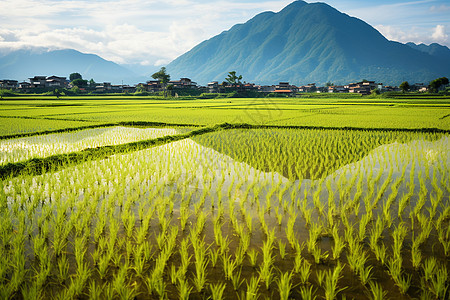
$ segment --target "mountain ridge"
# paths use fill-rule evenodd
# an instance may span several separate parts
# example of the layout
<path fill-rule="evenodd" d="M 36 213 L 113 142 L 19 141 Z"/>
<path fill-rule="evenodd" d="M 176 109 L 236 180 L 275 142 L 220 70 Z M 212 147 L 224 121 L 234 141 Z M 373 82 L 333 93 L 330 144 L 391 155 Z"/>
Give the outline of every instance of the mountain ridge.
<path fill-rule="evenodd" d="M 97 55 L 84 53 L 71 49 L 54 50 L 48 51 L 44 49 L 20 49 L 0 56 L 0 78 L 6 78 L 20 80 L 25 80 L 36 75 L 52 75 L 68 77 L 72 73 L 78 72 L 86 79 L 93 79 L 99 82 L 105 82 L 120 83 L 123 81 L 130 84 L 141 77 L 126 68 L 115 63 L 104 59 Z"/>
<path fill-rule="evenodd" d="M 244 80 L 266 84 L 287 81 L 306 84 L 311 82 L 324 83 L 330 81 L 340 84 L 360 80 L 364 78 L 390 84 L 397 84 L 406 80 L 418 82 L 428 81 L 448 74 L 450 66 L 443 66 L 430 54 L 400 43 L 387 40 L 380 32 L 362 20 L 347 15 L 324 3 L 307 3 L 303 1 L 295 1 L 277 13 L 265 12 L 257 15 L 245 23 L 235 25 L 229 29 L 201 43 L 186 53 L 178 57 L 167 66 L 169 73 L 175 77 L 182 76 L 193 78 L 196 82 L 205 83 L 212 81 L 223 81 L 229 71 L 234 70 L 243 75 Z"/>

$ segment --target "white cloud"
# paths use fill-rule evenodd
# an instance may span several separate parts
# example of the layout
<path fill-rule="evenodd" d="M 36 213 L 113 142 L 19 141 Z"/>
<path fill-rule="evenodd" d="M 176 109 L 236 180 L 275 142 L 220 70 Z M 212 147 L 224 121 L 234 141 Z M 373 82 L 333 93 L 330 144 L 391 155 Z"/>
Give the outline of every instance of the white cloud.
<path fill-rule="evenodd" d="M 394 26 L 377 25 L 376 29 L 380 31 L 387 39 L 397 41 L 404 43 L 408 42 L 423 43 L 428 44 L 436 42 L 442 44 L 447 44 L 448 40 L 448 35 L 445 26 L 441 25 L 437 25 L 436 27 L 430 29 L 426 29 L 419 27 L 410 27 L 406 28 L 402 27 Z"/>
<path fill-rule="evenodd" d="M 84 52 L 97 54 L 107 59 L 122 63 L 154 64 L 158 65 L 165 64 L 187 51 L 197 44 L 229 28 L 236 23 L 245 21 L 264 10 L 279 10 L 288 4 L 290 0 L 260 2 L 256 3 L 239 3 L 221 0 L 217 1 L 172 0 L 168 1 L 144 0 L 109 0 L 99 1 L 77 0 L 0 0 L 0 18 L 2 25 L 0 32 L 0 50 L 28 47 L 47 47 L 51 49 L 71 48 Z"/>
<path fill-rule="evenodd" d="M 448 38 L 448 35 L 446 34 L 446 30 L 445 26 L 441 25 L 437 25 L 433 30 L 432 38 L 437 42 L 443 43 L 447 42 Z"/>
<path fill-rule="evenodd" d="M 394 26 L 386 25 L 378 25 L 374 27 L 383 34 L 388 40 L 392 40 L 402 42 L 407 42 L 416 41 L 421 39 L 421 35 L 418 33 L 418 29 L 417 27 L 413 28 L 410 28 L 406 30 L 402 28 Z"/>
<path fill-rule="evenodd" d="M 445 12 L 450 10 L 450 6 L 443 4 L 438 6 L 434 5 L 430 7 L 430 11 L 436 13 L 440 13 Z"/>

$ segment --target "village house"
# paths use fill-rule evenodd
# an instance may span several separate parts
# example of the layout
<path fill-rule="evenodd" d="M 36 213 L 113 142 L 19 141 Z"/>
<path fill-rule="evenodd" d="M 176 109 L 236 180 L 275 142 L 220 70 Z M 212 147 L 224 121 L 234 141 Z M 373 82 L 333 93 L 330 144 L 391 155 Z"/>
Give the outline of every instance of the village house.
<path fill-rule="evenodd" d="M 344 86 L 329 86 L 328 88 L 328 92 L 331 93 L 347 93 L 349 92 L 348 88 L 347 88 Z"/>
<path fill-rule="evenodd" d="M 219 85 L 218 81 L 215 81 L 208 83 L 207 86 L 209 93 L 215 93 L 219 92 Z"/>
<path fill-rule="evenodd" d="M 102 82 L 104 83 L 97 84 L 95 87 L 95 91 L 100 93 L 105 92 L 111 91 L 112 87 L 111 83 L 109 82 Z"/>
<path fill-rule="evenodd" d="M 66 78 L 67 77 L 50 76 L 46 78 L 46 87 L 55 88 L 65 88 L 67 87 L 69 83 Z"/>
<path fill-rule="evenodd" d="M 160 81 L 156 80 L 150 80 L 152 81 L 147 81 L 145 84 L 143 83 L 138 84 L 138 88 L 139 87 L 145 91 L 150 92 L 158 92 L 162 90 L 162 87 Z"/>
<path fill-rule="evenodd" d="M 18 88 L 24 91 L 27 91 L 31 89 L 31 83 L 24 81 L 25 82 L 21 82 L 18 84 Z"/>
<path fill-rule="evenodd" d="M 275 91 L 276 87 L 275 85 L 267 86 L 267 85 L 265 86 L 259 86 L 259 92 L 267 93 L 271 93 Z"/>
<path fill-rule="evenodd" d="M 16 89 L 18 86 L 18 81 L 16 80 L 0 80 L 0 88 L 5 89 Z"/>
<path fill-rule="evenodd" d="M 35 76 L 31 78 L 29 78 L 31 86 L 31 88 L 64 88 L 68 87 L 69 82 L 67 81 L 66 77 L 50 76 Z"/>
<path fill-rule="evenodd" d="M 187 78 L 181 78 L 180 80 L 176 81 L 169 81 L 169 84 L 172 84 L 174 88 L 195 88 L 197 87 L 197 83 L 196 82 L 192 82 L 191 79 Z"/>
<path fill-rule="evenodd" d="M 31 88 L 44 88 L 46 84 L 46 81 L 47 77 L 45 76 L 35 76 L 31 78 L 29 78 L 31 86 Z"/>
<path fill-rule="evenodd" d="M 361 94 L 366 95 L 370 94 L 372 90 L 382 87 L 382 84 L 376 84 L 375 81 L 361 81 L 363 82 L 351 83 L 345 86 L 349 91 L 351 93 L 357 93 Z"/>
<path fill-rule="evenodd" d="M 111 92 L 114 93 L 122 93 L 123 91 L 123 85 L 111 85 Z"/>
<path fill-rule="evenodd" d="M 423 83 L 416 83 L 412 85 L 411 85 L 409 90 L 415 92 L 427 92 L 428 90 L 428 86 Z"/>
<path fill-rule="evenodd" d="M 294 94 L 298 91 L 298 88 L 296 86 L 288 84 L 290 83 L 288 82 L 280 82 L 279 84 L 275 86 L 275 90 L 272 92 L 279 94 L 289 95 Z"/>
<path fill-rule="evenodd" d="M 317 88 L 315 83 L 309 83 L 311 84 L 306 84 L 308 85 L 298 87 L 298 92 L 306 93 L 315 92 L 317 91 Z"/>
<path fill-rule="evenodd" d="M 396 92 L 401 91 L 398 87 L 386 86 L 382 86 L 378 88 L 381 93 L 390 92 Z"/>
<path fill-rule="evenodd" d="M 245 83 L 241 86 L 241 90 L 246 91 L 257 91 L 259 90 L 259 86 L 254 84 L 255 83 Z"/>
<path fill-rule="evenodd" d="M 122 88 L 122 92 L 132 94 L 130 93 L 134 93 L 136 92 L 136 88 L 135 86 L 123 85 Z"/>

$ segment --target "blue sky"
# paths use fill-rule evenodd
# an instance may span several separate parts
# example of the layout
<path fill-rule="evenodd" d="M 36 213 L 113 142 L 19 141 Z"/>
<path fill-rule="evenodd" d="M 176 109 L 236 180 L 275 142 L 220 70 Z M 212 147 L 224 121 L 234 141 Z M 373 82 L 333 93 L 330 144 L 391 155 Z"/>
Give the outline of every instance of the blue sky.
<path fill-rule="evenodd" d="M 54 49 L 72 48 L 83 52 L 97 54 L 105 58 L 119 63 L 138 64 L 145 66 L 164 65 L 202 41 L 220 33 L 237 23 L 242 23 L 263 11 L 279 11 L 293 0 L 267 1 L 245 0 L 247 1 L 221 0 L 198 1 L 192 0 L 170 0 L 166 1 L 138 0 L 0 0 L 0 52 L 7 52 L 15 49 L 35 47 Z M 361 19 L 373 26 L 389 39 L 402 42 L 430 43 L 436 42 L 450 47 L 450 0 L 391 1 L 345 0 L 325 0 L 324 2 L 347 14 Z"/>

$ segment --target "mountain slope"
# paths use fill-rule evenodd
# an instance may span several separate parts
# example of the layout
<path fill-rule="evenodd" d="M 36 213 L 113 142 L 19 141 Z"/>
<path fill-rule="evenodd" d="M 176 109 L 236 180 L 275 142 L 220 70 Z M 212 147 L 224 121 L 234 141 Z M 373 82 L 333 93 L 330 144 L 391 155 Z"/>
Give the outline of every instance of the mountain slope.
<path fill-rule="evenodd" d="M 350 17 L 323 3 L 308 3 L 301 1 L 295 1 L 277 13 L 265 12 L 256 16 L 244 24 L 239 24 L 200 44 L 176 59 L 166 67 L 173 78 L 185 76 L 203 84 L 213 80 L 223 81 L 229 71 L 234 70 L 243 75 L 244 80 L 271 85 L 280 81 L 289 81 L 296 84 L 304 84 L 312 82 L 323 83 L 330 81 L 337 83 L 344 83 L 360 80 L 364 78 L 390 84 L 397 84 L 405 80 L 417 82 L 425 82 L 449 74 L 450 66 L 439 62 L 434 56 L 400 43 L 389 41 L 371 26 L 359 19 Z"/>
<path fill-rule="evenodd" d="M 122 79 L 126 83 L 133 83 L 138 77 L 131 71 L 113 62 L 105 60 L 97 55 L 90 54 L 86 54 L 73 50 L 65 50 L 46 51 L 38 50 L 18 50 L 0 57 L 0 79 L 4 78 L 20 80 L 25 80 L 36 75 L 53 75 L 69 77 L 70 73 L 78 72 L 86 79 L 93 79 L 99 82 L 105 82 L 121 83 Z"/>

